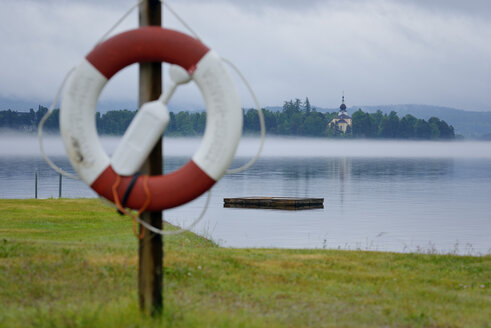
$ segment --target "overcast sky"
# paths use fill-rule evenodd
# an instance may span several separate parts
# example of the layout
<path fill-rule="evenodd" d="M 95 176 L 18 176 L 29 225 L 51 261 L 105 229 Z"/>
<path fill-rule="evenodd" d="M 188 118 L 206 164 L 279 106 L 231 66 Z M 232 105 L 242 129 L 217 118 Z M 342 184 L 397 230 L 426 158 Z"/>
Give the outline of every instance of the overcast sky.
<path fill-rule="evenodd" d="M 395 104 L 424 104 L 453 107 L 468 110 L 491 111 L 491 0 L 426 0 L 247 0 L 173 0 L 169 2 L 199 35 L 207 45 L 235 63 L 249 80 L 264 106 L 282 105 L 285 100 L 308 97 L 314 106 L 333 108 L 338 107 L 344 89 L 347 106 Z M 64 0 L 0 0 L 0 98 L 19 99 L 45 103 L 51 100 L 66 72 L 83 58 L 103 34 L 135 2 L 127 0 Z M 135 65 L 114 77 L 103 92 L 103 101 L 136 102 L 137 88 L 137 71 Z M 196 86 L 180 88 L 173 99 L 173 104 L 184 109 L 204 106 Z M 137 27 L 137 14 L 135 11 L 114 33 Z M 164 11 L 164 26 L 186 31 L 169 13 Z M 251 106 L 250 96 L 242 92 L 244 106 Z"/>

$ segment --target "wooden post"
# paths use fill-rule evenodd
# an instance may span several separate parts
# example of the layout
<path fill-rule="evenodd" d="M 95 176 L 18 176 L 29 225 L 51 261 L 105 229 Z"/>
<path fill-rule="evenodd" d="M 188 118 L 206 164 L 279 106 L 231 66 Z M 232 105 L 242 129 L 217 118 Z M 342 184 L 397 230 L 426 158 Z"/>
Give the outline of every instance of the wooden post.
<path fill-rule="evenodd" d="M 163 245 L 162 236 L 146 230 L 144 236 L 139 242 L 139 266 L 138 283 L 140 308 L 145 314 L 154 316 L 158 315 L 162 312 L 163 306 L 162 289 L 163 285 Z M 141 63 L 139 66 L 139 107 L 149 101 L 158 99 L 162 91 L 162 67 L 161 63 Z M 154 25 L 161 26 L 161 4 L 159 0 L 146 0 L 140 5 L 139 18 L 139 26 L 145 26 Z M 160 140 L 155 146 L 141 170 L 141 174 L 158 175 L 162 174 L 162 143 Z M 156 212 L 143 212 L 140 218 L 144 221 L 159 229 L 163 228 L 162 211 Z"/>
<path fill-rule="evenodd" d="M 39 198 L 38 197 L 38 172 L 39 171 L 35 170 L 35 199 Z"/>
<path fill-rule="evenodd" d="M 62 176 L 60 172 L 59 177 L 59 189 L 58 198 L 61 198 L 62 196 Z"/>

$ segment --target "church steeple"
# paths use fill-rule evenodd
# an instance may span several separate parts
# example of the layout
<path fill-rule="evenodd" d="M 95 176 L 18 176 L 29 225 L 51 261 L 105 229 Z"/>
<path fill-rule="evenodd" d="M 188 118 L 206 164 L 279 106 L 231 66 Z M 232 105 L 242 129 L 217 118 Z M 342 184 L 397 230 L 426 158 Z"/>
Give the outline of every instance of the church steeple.
<path fill-rule="evenodd" d="M 341 111 L 346 111 L 346 106 L 344 102 L 345 102 L 344 97 L 344 92 L 343 90 L 342 99 L 342 103 L 340 107 Z"/>

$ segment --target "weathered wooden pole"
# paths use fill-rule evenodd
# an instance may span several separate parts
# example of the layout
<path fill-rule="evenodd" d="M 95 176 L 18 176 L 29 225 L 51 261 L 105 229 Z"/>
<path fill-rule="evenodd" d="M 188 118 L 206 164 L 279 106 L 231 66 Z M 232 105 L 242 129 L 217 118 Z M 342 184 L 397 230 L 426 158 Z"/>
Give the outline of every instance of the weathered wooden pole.
<path fill-rule="evenodd" d="M 140 307 L 143 312 L 149 315 L 157 315 L 161 313 L 163 308 L 162 288 L 163 286 L 163 245 L 162 236 L 146 230 L 143 237 L 139 242 L 139 267 L 138 282 Z M 161 63 L 141 63 L 139 66 L 139 107 L 149 101 L 158 99 L 162 91 L 162 67 Z M 161 4 L 159 0 L 146 0 L 140 5 L 139 16 L 139 26 L 145 26 L 154 25 L 161 26 Z M 158 175 L 162 174 L 162 142 L 160 140 L 150 154 L 147 160 L 143 166 L 140 173 L 152 175 Z M 143 212 L 140 218 L 144 221 L 159 229 L 163 227 L 162 212 Z"/>
<path fill-rule="evenodd" d="M 39 171 L 35 170 L 35 199 L 39 198 L 38 197 L 38 172 Z"/>
<path fill-rule="evenodd" d="M 58 198 L 61 198 L 62 196 L 62 176 L 60 172 L 59 177 L 59 189 Z"/>

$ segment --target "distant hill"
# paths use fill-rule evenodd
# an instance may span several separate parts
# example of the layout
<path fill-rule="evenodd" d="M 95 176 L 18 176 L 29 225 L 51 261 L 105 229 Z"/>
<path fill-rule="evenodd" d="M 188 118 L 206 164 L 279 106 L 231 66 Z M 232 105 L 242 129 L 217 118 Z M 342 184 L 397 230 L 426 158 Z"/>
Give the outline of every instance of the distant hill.
<path fill-rule="evenodd" d="M 402 117 L 408 114 L 427 120 L 431 117 L 434 116 L 445 121 L 454 127 L 456 134 L 460 134 L 469 137 L 474 137 L 479 138 L 485 135 L 491 134 L 491 112 L 482 112 L 466 111 L 453 108 L 424 105 L 417 105 L 409 104 L 407 105 L 394 105 L 372 106 L 365 106 L 361 108 L 366 112 L 375 112 L 379 109 L 385 113 L 389 113 L 393 111 L 397 112 L 399 117 Z M 349 109 L 351 113 L 357 110 L 359 108 L 353 107 Z"/>
<path fill-rule="evenodd" d="M 373 113 L 379 110 L 385 113 L 389 113 L 393 111 L 397 112 L 400 118 L 408 114 L 427 120 L 433 116 L 445 121 L 454 127 L 456 134 L 460 134 L 467 137 L 476 138 L 488 138 L 491 134 L 491 112 L 480 112 L 460 110 L 455 108 L 434 106 L 426 105 L 407 104 L 403 105 L 391 105 L 369 106 L 353 106 L 348 109 L 348 113 L 352 114 L 360 108 L 365 112 Z M 339 108 L 323 108 L 313 106 L 320 112 L 338 112 Z M 282 106 L 269 106 L 268 110 L 281 110 Z"/>
<path fill-rule="evenodd" d="M 47 102 L 32 100 L 34 101 L 16 99 L 14 98 L 4 98 L 0 97 L 0 110 L 9 110 L 21 112 L 29 112 L 29 109 L 32 108 L 35 110 L 37 109 L 39 105 L 47 107 L 50 105 L 46 103 Z"/>
<path fill-rule="evenodd" d="M 4 98 L 0 97 L 0 110 L 7 110 L 9 109 L 13 111 L 24 112 L 29 112 L 30 108 L 37 110 L 39 105 L 46 107 L 52 106 L 51 105 L 52 100 L 47 101 L 45 100 L 24 100 L 13 98 Z M 98 111 L 104 113 L 110 110 L 118 110 L 123 109 L 136 110 L 136 104 L 128 101 L 123 101 L 119 102 L 113 101 L 103 101 L 98 104 Z"/>
<path fill-rule="evenodd" d="M 30 108 L 37 110 L 39 105 L 50 108 L 51 104 L 51 99 L 49 102 L 43 101 L 28 101 L 11 98 L 4 98 L 0 97 L 0 111 L 9 109 L 14 111 L 23 112 L 29 112 Z M 103 101 L 99 101 L 97 105 L 97 111 L 103 114 L 111 110 L 121 110 L 125 109 L 132 110 L 136 110 L 138 106 L 136 102 L 128 101 L 110 101 L 107 100 Z M 200 112 L 204 109 L 197 107 L 192 107 L 188 106 L 185 108 L 171 104 L 167 107 L 171 111 L 177 112 L 183 110 L 191 112 Z M 59 107 L 59 104 L 56 106 Z"/>

